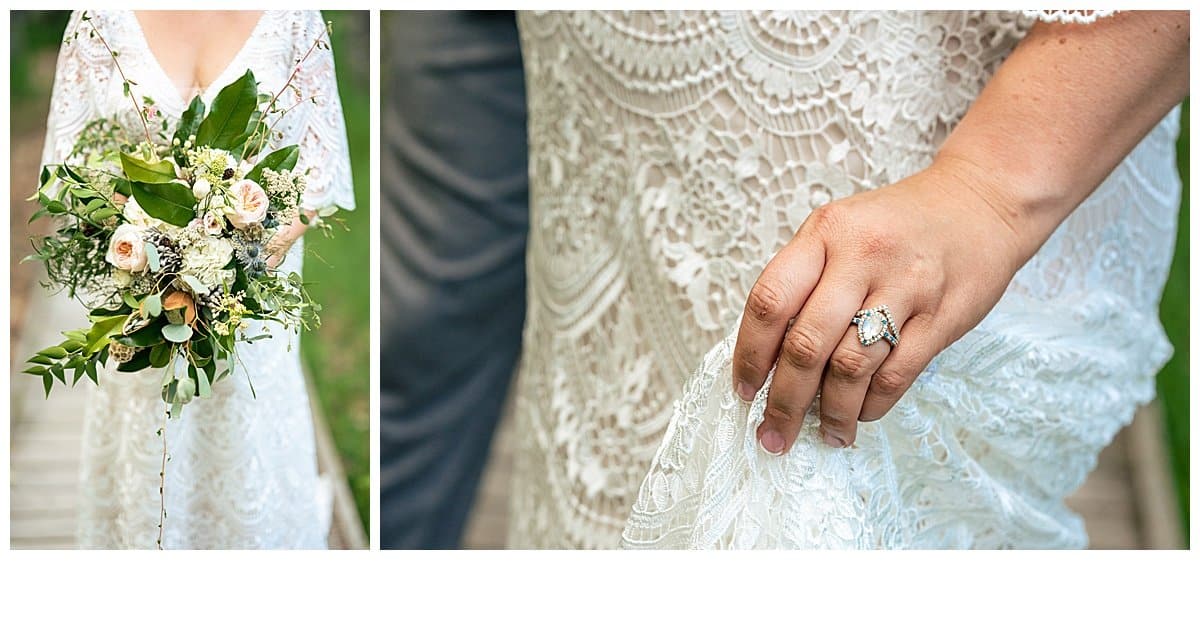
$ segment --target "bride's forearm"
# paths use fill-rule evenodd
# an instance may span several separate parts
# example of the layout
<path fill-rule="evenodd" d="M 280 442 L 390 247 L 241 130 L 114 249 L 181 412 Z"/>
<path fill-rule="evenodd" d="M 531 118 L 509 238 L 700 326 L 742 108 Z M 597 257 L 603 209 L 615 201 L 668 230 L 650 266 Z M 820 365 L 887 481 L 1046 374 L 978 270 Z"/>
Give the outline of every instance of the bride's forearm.
<path fill-rule="evenodd" d="M 1031 257 L 1062 220 L 1086 198 L 1169 110 L 1187 95 L 1189 25 L 1187 12 L 1128 12 L 1087 25 L 1037 24 L 1007 59 L 939 151 L 933 167 L 977 189 L 1013 230 L 1023 261 Z"/>
<path fill-rule="evenodd" d="M 281 262 L 290 248 L 306 231 L 309 225 L 319 214 L 315 211 L 301 210 L 301 214 L 308 220 L 307 224 L 298 216 L 288 224 L 282 227 L 271 240 L 269 251 L 271 255 L 267 263 L 272 267 L 276 266 Z"/>

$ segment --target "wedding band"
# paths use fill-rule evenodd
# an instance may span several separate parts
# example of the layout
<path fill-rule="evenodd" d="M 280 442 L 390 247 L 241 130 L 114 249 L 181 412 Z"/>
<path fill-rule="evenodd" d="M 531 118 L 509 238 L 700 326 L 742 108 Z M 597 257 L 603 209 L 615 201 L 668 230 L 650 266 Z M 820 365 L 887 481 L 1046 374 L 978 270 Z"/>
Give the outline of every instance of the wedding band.
<path fill-rule="evenodd" d="M 899 344 L 899 330 L 886 304 L 874 308 L 859 310 L 852 319 L 851 324 L 856 325 L 859 340 L 862 345 L 868 346 L 882 339 L 887 341 L 893 347 Z"/>

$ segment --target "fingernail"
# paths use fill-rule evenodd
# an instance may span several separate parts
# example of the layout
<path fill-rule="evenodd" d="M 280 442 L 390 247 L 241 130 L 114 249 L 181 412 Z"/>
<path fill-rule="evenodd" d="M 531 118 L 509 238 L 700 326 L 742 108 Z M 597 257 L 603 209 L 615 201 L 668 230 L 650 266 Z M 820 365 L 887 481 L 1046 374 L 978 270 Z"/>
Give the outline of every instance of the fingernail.
<path fill-rule="evenodd" d="M 829 446 L 835 448 L 841 448 L 845 447 L 844 441 L 834 435 L 829 433 L 822 427 L 821 433 L 824 443 Z"/>
<path fill-rule="evenodd" d="M 756 395 L 756 391 L 748 384 L 743 381 L 739 381 L 736 390 L 740 398 L 745 401 L 752 401 Z"/>
<path fill-rule="evenodd" d="M 784 452 L 785 441 L 781 433 L 774 429 L 767 429 L 761 434 L 760 442 L 764 450 L 773 455 L 780 455 Z"/>

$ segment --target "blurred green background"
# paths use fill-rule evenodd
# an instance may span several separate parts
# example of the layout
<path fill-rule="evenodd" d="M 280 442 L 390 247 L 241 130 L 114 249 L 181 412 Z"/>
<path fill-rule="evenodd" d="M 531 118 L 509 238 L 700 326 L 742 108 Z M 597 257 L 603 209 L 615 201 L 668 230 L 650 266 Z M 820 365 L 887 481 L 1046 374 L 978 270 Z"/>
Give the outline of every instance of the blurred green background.
<path fill-rule="evenodd" d="M 333 22 L 332 42 L 351 155 L 357 209 L 342 215 L 350 232 L 338 231 L 329 239 L 310 231 L 306 240 L 305 276 L 315 300 L 323 306 L 321 330 L 303 336 L 301 351 L 314 385 L 319 407 L 338 448 L 364 529 L 369 528 L 370 463 L 369 438 L 370 254 L 370 99 L 369 11 L 323 11 L 325 19 Z M 10 76 L 12 148 L 15 169 L 18 159 L 36 162 L 40 154 L 56 56 L 69 15 L 67 11 L 11 12 Z M 13 177 L 11 226 L 13 323 L 9 327 L 15 332 L 24 316 L 17 313 L 38 272 L 34 264 L 16 264 L 28 250 L 29 229 L 25 223 L 33 206 L 19 201 L 35 188 L 36 167 L 31 168 L 26 182 Z"/>

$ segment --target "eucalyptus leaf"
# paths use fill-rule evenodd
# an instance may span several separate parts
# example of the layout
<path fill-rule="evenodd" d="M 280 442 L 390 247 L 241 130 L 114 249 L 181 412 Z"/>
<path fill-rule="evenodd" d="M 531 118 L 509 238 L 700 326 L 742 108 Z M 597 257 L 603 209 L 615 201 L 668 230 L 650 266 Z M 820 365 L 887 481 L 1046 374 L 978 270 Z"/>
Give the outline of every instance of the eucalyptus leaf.
<path fill-rule="evenodd" d="M 193 333 L 192 328 L 185 324 L 169 324 L 162 327 L 161 331 L 164 338 L 175 343 L 182 343 L 188 341 L 191 337 Z"/>
<path fill-rule="evenodd" d="M 152 242 L 143 242 L 144 251 L 147 259 L 147 265 L 152 273 L 158 273 L 160 266 L 160 260 L 157 248 Z"/>
<path fill-rule="evenodd" d="M 142 309 L 145 314 L 151 317 L 156 317 L 162 312 L 162 305 L 160 295 L 150 295 L 145 298 L 142 303 Z"/>
<path fill-rule="evenodd" d="M 193 294 L 198 296 L 208 294 L 208 287 L 202 283 L 199 279 L 194 276 L 185 274 L 179 276 L 182 281 L 192 290 Z"/>
<path fill-rule="evenodd" d="M 157 184 L 133 182 L 131 186 L 133 196 L 149 216 L 177 226 L 185 226 L 194 218 L 196 201 L 190 188 L 182 184 L 173 182 Z"/>

